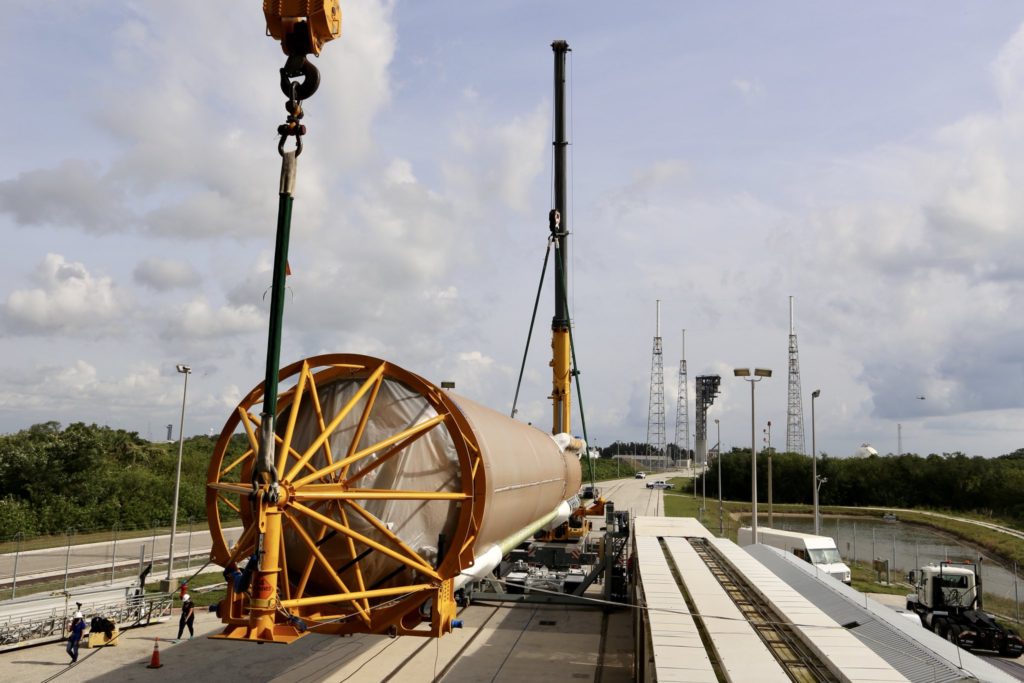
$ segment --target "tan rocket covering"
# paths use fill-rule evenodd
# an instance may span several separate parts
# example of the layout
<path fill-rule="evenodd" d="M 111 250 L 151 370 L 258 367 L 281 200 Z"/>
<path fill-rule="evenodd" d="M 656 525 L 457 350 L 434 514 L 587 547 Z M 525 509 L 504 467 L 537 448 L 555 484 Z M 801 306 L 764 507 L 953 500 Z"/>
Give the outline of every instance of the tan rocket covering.
<path fill-rule="evenodd" d="M 487 502 L 476 549 L 483 548 L 510 535 L 549 513 L 562 502 L 576 495 L 581 485 L 581 469 L 578 454 L 567 451 L 563 453 L 549 434 L 460 396 L 449 394 L 469 421 L 482 451 L 486 474 L 486 489 L 483 493 Z"/>

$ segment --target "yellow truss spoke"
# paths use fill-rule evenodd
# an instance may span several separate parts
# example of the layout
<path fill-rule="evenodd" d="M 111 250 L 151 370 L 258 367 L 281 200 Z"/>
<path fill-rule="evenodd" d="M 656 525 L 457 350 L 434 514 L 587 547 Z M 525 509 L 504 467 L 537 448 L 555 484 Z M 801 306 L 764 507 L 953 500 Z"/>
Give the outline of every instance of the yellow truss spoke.
<path fill-rule="evenodd" d="M 364 591 L 366 588 L 363 578 L 360 564 L 356 561 L 354 564 L 354 570 L 357 586 L 360 591 Z M 348 517 L 343 505 L 338 501 L 332 501 L 337 508 L 340 515 L 342 524 L 350 528 Z M 346 537 L 349 553 L 352 560 L 357 557 L 355 543 L 351 537 Z M 370 608 L 368 600 L 364 600 L 364 608 L 369 610 Z"/>
<path fill-rule="evenodd" d="M 219 492 L 217 495 L 217 499 L 225 504 L 230 508 L 237 514 L 240 514 L 240 509 L 229 500 L 221 494 Z"/>
<path fill-rule="evenodd" d="M 286 515 L 285 519 L 297 533 L 300 539 L 304 542 L 320 564 L 322 568 L 338 587 L 343 594 L 334 598 L 353 602 L 353 606 L 367 625 L 370 623 L 369 614 L 358 602 L 358 598 L 349 598 L 348 596 L 351 592 L 323 554 L 299 522 Z"/>
<path fill-rule="evenodd" d="M 261 424 L 261 420 L 258 417 L 250 415 L 249 417 L 254 425 L 258 428 Z M 317 472 L 316 468 L 308 462 L 303 465 L 305 469 L 313 473 Z M 275 444 L 283 446 L 283 438 L 275 433 Z M 298 460 L 299 454 L 293 449 L 289 448 L 287 452 Z M 282 447 L 282 453 L 285 451 Z"/>
<path fill-rule="evenodd" d="M 285 432 L 282 442 L 282 447 L 276 466 L 279 473 L 284 471 L 285 464 L 290 448 L 294 431 L 302 400 L 303 393 L 310 373 L 308 363 L 304 360 L 302 364 L 299 376 L 299 380 L 291 400 L 291 407 Z"/>
<path fill-rule="evenodd" d="M 351 441 L 348 450 L 346 454 L 346 458 L 350 458 L 355 452 L 362 439 L 365 428 L 379 393 L 380 388 L 383 383 L 383 377 L 376 382 L 363 410 L 359 423 Z M 346 465 L 341 473 L 343 479 L 347 476 L 350 465 Z"/>
<path fill-rule="evenodd" d="M 349 489 L 345 484 L 310 484 L 303 487 L 294 494 L 292 500 L 308 501 L 329 500 L 462 500 L 470 498 L 468 494 L 457 492 L 416 491 L 377 489 Z"/>
<path fill-rule="evenodd" d="M 250 448 L 235 460 L 230 463 L 229 465 L 219 472 L 218 479 L 222 479 L 237 466 L 246 459 L 254 455 L 256 449 Z"/>
<path fill-rule="evenodd" d="M 302 597 L 309 579 L 313 567 L 315 562 L 315 558 L 311 553 L 307 558 L 299 581 L 296 585 L 295 593 L 295 597 Z M 318 547 L 326 535 L 327 531 L 327 526 L 321 525 L 317 534 L 316 543 Z M 313 504 L 315 509 L 323 504 L 322 503 Z"/>
<path fill-rule="evenodd" d="M 363 535 L 348 528 L 332 519 L 321 514 L 312 509 L 293 501 L 291 505 L 293 510 L 296 510 L 336 530 L 340 533 L 376 550 L 397 561 L 419 572 L 440 581 L 440 577 L 433 568 L 417 555 L 415 560 L 395 551 Z"/>
<path fill-rule="evenodd" d="M 253 423 L 258 423 L 258 418 L 252 415 L 244 408 L 239 406 L 237 410 L 249 441 L 250 447 L 254 452 L 258 452 L 258 440 L 255 433 Z"/>
<path fill-rule="evenodd" d="M 371 599 L 379 597 L 388 597 L 396 595 L 412 594 L 417 592 L 437 590 L 437 586 L 432 584 L 414 584 L 405 586 L 370 590 L 354 593 L 350 593 L 346 596 L 345 600 Z M 286 609 L 327 604 L 338 601 L 337 596 L 320 596 L 316 597 L 281 601 L 281 606 Z"/>
<path fill-rule="evenodd" d="M 313 407 L 317 420 L 318 426 L 321 432 L 326 431 L 326 424 L 323 414 L 316 383 L 314 377 L 310 384 L 310 392 Z M 323 444 L 326 462 L 329 465 L 334 462 L 330 441 L 328 438 Z"/>
<path fill-rule="evenodd" d="M 411 436 L 426 432 L 445 420 L 445 415 L 438 415 L 430 419 L 415 425 L 384 440 L 359 451 L 350 456 L 299 480 L 293 483 L 296 488 L 304 486 L 319 478 L 320 479 L 378 451 L 404 440 Z"/>
<path fill-rule="evenodd" d="M 419 558 L 419 555 L 381 522 L 378 518 L 370 513 L 361 506 L 351 501 L 345 501 L 345 504 L 349 506 L 365 520 L 386 537 L 391 539 L 397 546 L 412 557 Z"/>
<path fill-rule="evenodd" d="M 254 546 L 253 537 L 256 528 L 255 524 L 245 529 L 242 535 L 236 543 L 232 551 L 227 564 L 237 563 L 240 558 L 251 548 Z"/>
<path fill-rule="evenodd" d="M 215 490 L 236 493 L 240 495 L 247 495 L 253 491 L 252 486 L 237 483 L 225 482 L 208 482 L 207 487 Z"/>
<path fill-rule="evenodd" d="M 382 363 L 367 379 L 348 402 L 336 415 L 302 455 L 298 462 L 294 464 L 285 478 L 289 480 L 293 480 L 301 468 L 323 444 L 362 398 L 370 388 L 380 381 L 386 368 L 386 363 Z"/>
<path fill-rule="evenodd" d="M 382 465 L 422 436 L 426 432 L 421 432 L 411 436 L 395 446 L 379 457 L 372 463 L 345 480 L 350 484 L 362 478 L 374 470 Z"/>

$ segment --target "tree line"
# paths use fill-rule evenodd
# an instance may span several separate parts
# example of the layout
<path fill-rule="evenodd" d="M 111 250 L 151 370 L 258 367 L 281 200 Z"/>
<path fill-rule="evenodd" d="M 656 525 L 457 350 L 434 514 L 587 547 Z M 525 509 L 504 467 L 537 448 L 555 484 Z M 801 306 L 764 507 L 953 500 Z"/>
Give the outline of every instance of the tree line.
<path fill-rule="evenodd" d="M 613 458 L 618 455 L 626 456 L 637 455 L 653 455 L 658 452 L 655 447 L 645 442 L 624 442 L 616 441 L 609 445 L 597 449 L 600 453 L 600 458 Z M 692 458 L 694 453 L 693 449 L 682 449 L 672 442 L 665 445 L 665 454 L 667 458 L 673 461 Z"/>
<path fill-rule="evenodd" d="M 178 443 L 152 443 L 132 432 L 76 422 L 63 428 L 58 422 L 46 422 L 0 438 L 0 538 L 62 533 L 68 529 L 139 528 L 170 524 Z M 818 461 L 818 474 L 828 480 L 821 488 L 820 502 L 824 505 L 936 508 L 992 514 L 1024 522 L 1024 448 L 996 458 L 969 457 L 962 453 L 834 458 L 824 455 Z M 196 436 L 184 440 L 178 520 L 205 519 L 205 487 L 208 465 L 215 443 L 214 437 Z M 773 502 L 812 504 L 811 459 L 806 455 L 772 452 Z M 735 448 L 721 456 L 722 494 L 733 501 L 750 499 L 750 450 Z M 617 442 L 600 449 L 602 458 L 656 452 L 647 443 Z M 758 454 L 758 488 L 760 502 L 767 502 L 768 454 Z M 717 492 L 718 467 L 713 457 L 707 475 L 707 490 Z M 236 434 L 228 451 L 232 459 L 248 447 L 244 436 Z M 669 458 L 679 460 L 684 454 L 673 446 Z"/>
<path fill-rule="evenodd" d="M 12 434 L 0 436 L 0 538 L 9 539 L 20 533 L 25 536 L 62 533 L 70 529 L 109 528 L 116 524 L 122 529 L 143 528 L 170 524 L 179 443 L 153 443 L 141 438 L 137 433 L 101 426 L 76 423 L 63 427 L 58 422 L 46 422 Z M 213 437 L 195 436 L 184 440 L 178 520 L 205 519 L 205 488 L 207 468 L 215 442 Z M 244 438 L 235 438 L 231 450 L 240 454 L 245 447 Z"/>
<path fill-rule="evenodd" d="M 820 505 L 896 507 L 910 508 L 921 507 L 995 515 L 1024 523 L 1024 448 L 995 458 L 971 457 L 959 452 L 923 456 L 912 454 L 844 458 L 818 457 L 817 474 L 826 479 L 820 489 Z M 813 504 L 811 457 L 799 454 L 773 452 L 771 458 L 761 451 L 757 459 L 759 502 L 767 502 L 768 467 L 771 459 L 773 498 L 774 503 Z M 751 467 L 750 450 L 735 448 L 721 457 L 722 496 L 732 500 L 749 500 L 751 492 Z M 712 457 L 707 473 L 707 491 L 718 491 L 718 465 Z"/>

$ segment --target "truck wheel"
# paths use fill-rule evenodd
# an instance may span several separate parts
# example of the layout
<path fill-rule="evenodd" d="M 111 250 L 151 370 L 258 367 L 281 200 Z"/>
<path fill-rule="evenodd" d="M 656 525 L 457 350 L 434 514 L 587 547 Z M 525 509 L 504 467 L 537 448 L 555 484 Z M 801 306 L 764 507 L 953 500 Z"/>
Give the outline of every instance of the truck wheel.
<path fill-rule="evenodd" d="M 1018 658 L 1021 656 L 1021 652 L 1017 652 L 1016 654 L 1010 654 L 1009 649 L 1005 641 L 1000 649 L 999 654 L 1004 657 L 1014 658 Z"/>
<path fill-rule="evenodd" d="M 946 639 L 950 642 L 954 644 L 958 644 L 957 632 L 956 632 L 955 628 L 949 628 L 946 634 Z"/>

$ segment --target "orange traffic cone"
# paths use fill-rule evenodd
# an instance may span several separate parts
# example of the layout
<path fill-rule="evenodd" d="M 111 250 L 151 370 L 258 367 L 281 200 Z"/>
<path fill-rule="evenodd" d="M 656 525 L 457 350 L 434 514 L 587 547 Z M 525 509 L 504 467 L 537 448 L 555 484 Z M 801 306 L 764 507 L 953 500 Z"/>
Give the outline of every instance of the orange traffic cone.
<path fill-rule="evenodd" d="M 159 639 L 157 636 L 154 641 L 154 648 L 151 656 L 151 660 L 147 668 L 156 669 L 161 667 L 158 643 Z"/>

